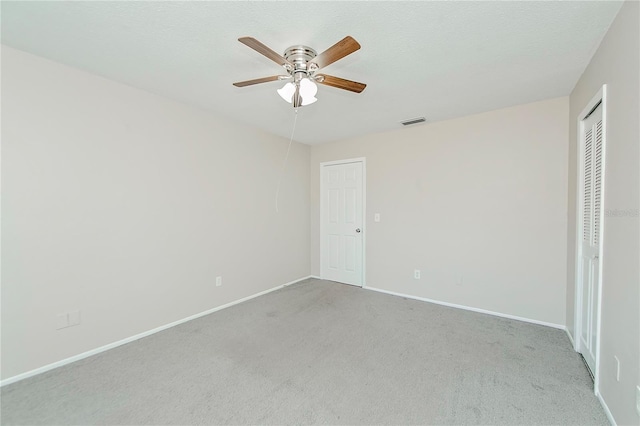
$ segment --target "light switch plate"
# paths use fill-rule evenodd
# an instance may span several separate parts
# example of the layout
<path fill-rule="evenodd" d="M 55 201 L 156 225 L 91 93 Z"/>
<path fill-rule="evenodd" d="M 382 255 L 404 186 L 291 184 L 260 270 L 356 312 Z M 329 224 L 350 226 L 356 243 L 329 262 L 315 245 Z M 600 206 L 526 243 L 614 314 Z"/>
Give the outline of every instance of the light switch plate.
<path fill-rule="evenodd" d="M 374 222 L 380 222 L 380 213 L 375 213 L 374 216 Z"/>

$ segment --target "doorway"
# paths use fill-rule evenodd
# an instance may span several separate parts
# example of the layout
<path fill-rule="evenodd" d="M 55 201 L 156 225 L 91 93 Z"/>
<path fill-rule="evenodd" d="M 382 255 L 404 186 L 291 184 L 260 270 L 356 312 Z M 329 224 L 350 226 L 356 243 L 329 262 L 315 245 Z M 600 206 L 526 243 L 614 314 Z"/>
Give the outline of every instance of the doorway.
<path fill-rule="evenodd" d="M 321 278 L 357 286 L 364 286 L 365 248 L 365 158 L 360 158 L 333 162 L 321 163 L 320 168 L 321 183 L 320 188 L 321 199 L 320 214 L 320 248 Z"/>

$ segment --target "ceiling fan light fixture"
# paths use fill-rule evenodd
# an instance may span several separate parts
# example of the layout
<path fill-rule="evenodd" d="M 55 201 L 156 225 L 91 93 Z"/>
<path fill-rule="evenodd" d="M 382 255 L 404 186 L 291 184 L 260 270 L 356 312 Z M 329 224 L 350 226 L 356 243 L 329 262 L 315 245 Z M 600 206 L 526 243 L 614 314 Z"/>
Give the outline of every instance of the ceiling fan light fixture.
<path fill-rule="evenodd" d="M 300 82 L 300 93 L 303 98 L 308 98 L 306 97 L 312 98 L 316 95 L 318 90 L 317 86 L 311 79 L 307 78 L 303 78 Z"/>
<path fill-rule="evenodd" d="M 317 86 L 310 78 L 303 78 L 297 83 L 287 82 L 282 88 L 277 90 L 278 94 L 286 101 L 289 103 L 294 103 L 300 106 L 304 106 L 309 105 L 317 101 L 316 95 L 318 90 Z M 297 102 L 293 102 L 296 92 L 296 88 L 298 88 L 298 93 L 300 98 Z"/>
<path fill-rule="evenodd" d="M 317 101 L 316 95 L 318 90 L 317 85 L 311 79 L 307 78 L 303 78 L 300 82 L 300 94 L 302 98 L 302 102 L 301 105 L 304 106 L 309 105 Z"/>
<path fill-rule="evenodd" d="M 292 99 L 295 92 L 296 88 L 294 84 L 290 82 L 287 82 L 282 88 L 277 90 L 277 92 L 283 99 L 289 103 L 292 103 Z"/>
<path fill-rule="evenodd" d="M 315 103 L 318 99 L 314 97 L 308 97 L 304 98 L 304 96 L 301 105 L 302 106 L 306 106 Z"/>

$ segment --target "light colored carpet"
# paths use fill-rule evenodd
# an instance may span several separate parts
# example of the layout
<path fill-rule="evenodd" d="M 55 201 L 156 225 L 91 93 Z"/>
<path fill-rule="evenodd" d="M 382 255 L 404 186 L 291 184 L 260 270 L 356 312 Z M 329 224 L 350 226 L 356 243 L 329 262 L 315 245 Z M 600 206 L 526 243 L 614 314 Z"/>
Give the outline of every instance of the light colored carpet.
<path fill-rule="evenodd" d="M 311 279 L 41 375 L 2 388 L 2 424 L 440 424 L 609 424 L 592 390 L 589 375 L 563 331 L 382 294 L 332 282 Z"/>

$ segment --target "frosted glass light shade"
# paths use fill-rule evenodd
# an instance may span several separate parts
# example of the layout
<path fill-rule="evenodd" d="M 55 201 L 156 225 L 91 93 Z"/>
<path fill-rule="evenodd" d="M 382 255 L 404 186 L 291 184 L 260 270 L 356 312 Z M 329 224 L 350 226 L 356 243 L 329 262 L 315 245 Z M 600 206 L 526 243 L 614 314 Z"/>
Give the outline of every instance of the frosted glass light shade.
<path fill-rule="evenodd" d="M 300 93 L 303 99 L 308 98 L 314 98 L 317 93 L 317 85 L 312 81 L 308 78 L 303 78 L 300 82 Z"/>
<path fill-rule="evenodd" d="M 305 78 L 300 81 L 300 94 L 302 97 L 302 107 L 313 103 L 317 101 L 316 95 L 318 89 L 316 84 L 308 78 Z"/>
<path fill-rule="evenodd" d="M 301 105 L 304 106 L 309 105 L 317 101 L 317 98 L 313 97 L 303 97 L 302 100 L 303 98 Z"/>
<path fill-rule="evenodd" d="M 282 88 L 277 90 L 277 92 L 283 99 L 289 103 L 292 103 L 292 98 L 295 92 L 295 86 L 292 82 L 287 82 Z"/>
<path fill-rule="evenodd" d="M 317 101 L 316 94 L 318 89 L 316 84 L 308 78 L 302 78 L 299 83 L 299 94 L 302 99 L 301 106 L 309 105 Z M 278 93 L 286 102 L 291 103 L 296 91 L 296 87 L 294 83 L 288 82 L 282 88 L 277 90 Z"/>

